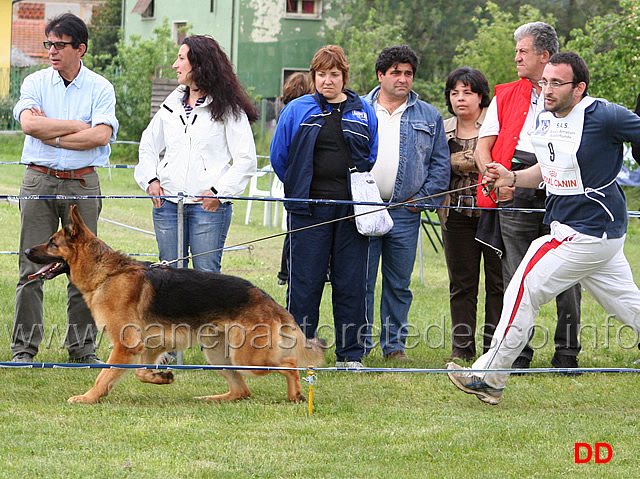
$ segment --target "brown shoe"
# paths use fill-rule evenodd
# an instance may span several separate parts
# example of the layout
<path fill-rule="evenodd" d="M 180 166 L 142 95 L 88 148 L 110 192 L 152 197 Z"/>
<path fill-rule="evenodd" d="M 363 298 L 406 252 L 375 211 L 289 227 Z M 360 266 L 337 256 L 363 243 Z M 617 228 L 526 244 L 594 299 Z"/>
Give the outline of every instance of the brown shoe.
<path fill-rule="evenodd" d="M 383 356 L 386 360 L 401 361 L 411 361 L 411 360 L 406 354 L 404 350 L 396 350 L 387 355 Z"/>

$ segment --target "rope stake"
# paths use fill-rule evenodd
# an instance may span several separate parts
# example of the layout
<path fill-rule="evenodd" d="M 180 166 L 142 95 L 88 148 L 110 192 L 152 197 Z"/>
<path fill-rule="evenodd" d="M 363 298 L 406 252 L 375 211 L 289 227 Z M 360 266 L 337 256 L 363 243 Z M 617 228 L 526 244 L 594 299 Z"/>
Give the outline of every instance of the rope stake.
<path fill-rule="evenodd" d="M 316 377 L 314 373 L 314 366 L 310 365 L 308 367 L 308 377 L 302 379 L 308 383 L 309 387 L 308 402 L 308 412 L 309 416 L 313 415 L 313 387 L 314 381 Z"/>

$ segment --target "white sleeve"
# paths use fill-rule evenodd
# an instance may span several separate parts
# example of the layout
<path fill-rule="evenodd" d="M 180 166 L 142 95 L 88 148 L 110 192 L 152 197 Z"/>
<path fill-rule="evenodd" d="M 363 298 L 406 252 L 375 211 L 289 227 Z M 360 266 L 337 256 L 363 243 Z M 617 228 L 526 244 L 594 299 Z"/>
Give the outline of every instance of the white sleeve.
<path fill-rule="evenodd" d="M 251 177 L 256 174 L 257 163 L 256 149 L 252 129 L 246 114 L 243 111 L 237 120 L 232 113 L 225 120 L 225 134 L 228 147 L 232 158 L 232 162 L 231 166 L 216 183 L 217 194 L 220 196 L 238 196 L 243 193 Z"/>
<path fill-rule="evenodd" d="M 497 100 L 495 96 L 494 96 L 489 106 L 484 120 L 479 132 L 478 138 L 482 138 L 490 136 L 498 136 L 500 129 L 500 125 L 498 117 L 497 106 Z"/>
<path fill-rule="evenodd" d="M 154 115 L 154 116 L 149 124 L 142 134 L 139 149 L 139 161 L 134 170 L 134 179 L 142 190 L 146 192 L 150 181 L 157 177 L 157 167 L 160 160 L 160 154 L 165 148 L 165 143 L 163 127 L 163 123 L 160 118 L 161 110 Z"/>

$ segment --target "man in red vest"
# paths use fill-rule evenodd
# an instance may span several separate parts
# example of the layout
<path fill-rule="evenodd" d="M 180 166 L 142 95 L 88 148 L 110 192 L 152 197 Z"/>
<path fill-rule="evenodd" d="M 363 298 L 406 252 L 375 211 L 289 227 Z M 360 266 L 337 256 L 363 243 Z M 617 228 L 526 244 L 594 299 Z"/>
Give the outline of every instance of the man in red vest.
<path fill-rule="evenodd" d="M 487 164 L 495 161 L 514 171 L 527 169 L 537 163 L 530 137 L 534 129 L 537 116 L 545 109 L 542 89 L 538 84 L 550 57 L 558 51 L 560 45 L 554 27 L 542 22 L 523 24 L 513 33 L 516 42 L 515 57 L 519 81 L 495 86 L 495 95 L 488 109 L 486 117 L 479 134 L 479 139 L 475 152 L 475 160 L 480 172 L 484 171 Z M 550 232 L 549 226 L 543 224 L 544 212 L 526 212 L 513 209 L 537 209 L 544 210 L 545 190 L 538 188 L 502 187 L 499 191 L 499 218 L 501 234 L 504 245 L 504 255 L 502 259 L 504 285 L 507 286 L 533 240 Z M 579 283 L 556 297 L 558 320 L 554 339 L 555 353 L 550 364 L 558 368 L 578 368 L 577 357 L 580 350 L 578 335 L 579 331 L 581 291 Z M 533 356 L 533 350 L 528 344 L 513 364 L 513 368 L 528 368 Z M 491 206 L 480 202 L 479 194 L 479 206 Z"/>

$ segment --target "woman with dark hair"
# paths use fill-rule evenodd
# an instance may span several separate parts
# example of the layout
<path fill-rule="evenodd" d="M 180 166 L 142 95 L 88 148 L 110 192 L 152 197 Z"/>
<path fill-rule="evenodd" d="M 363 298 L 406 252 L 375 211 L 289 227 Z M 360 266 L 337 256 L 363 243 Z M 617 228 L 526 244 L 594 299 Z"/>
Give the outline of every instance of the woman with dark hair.
<path fill-rule="evenodd" d="M 196 35 L 184 39 L 173 67 L 176 71 L 179 87 L 169 95 L 142 135 L 139 151 L 139 162 L 135 170 L 135 178 L 140 187 L 152 196 L 154 224 L 161 262 L 177 260 L 177 198 L 159 198 L 163 196 L 185 194 L 183 257 L 192 255 L 193 267 L 202 271 L 220 272 L 222 251 L 232 216 L 232 204 L 227 200 L 219 200 L 216 196 L 235 196 L 242 194 L 257 165 L 255 145 L 250 124 L 258 118 L 257 110 L 237 79 L 230 61 L 217 42 L 212 37 Z M 187 267 L 188 259 L 183 261 L 183 266 Z"/>
<path fill-rule="evenodd" d="M 180 86 L 169 95 L 142 135 L 139 151 L 139 162 L 135 169 L 135 180 L 151 197 L 153 204 L 153 217 L 160 261 L 180 260 L 183 267 L 188 266 L 188 259 L 178 258 L 177 198 L 160 198 L 166 196 L 185 195 L 184 208 L 182 258 L 191 256 L 194 269 L 220 273 L 222 252 L 232 216 L 232 202 L 217 197 L 237 196 L 243 193 L 257 166 L 256 149 L 250 124 L 258 119 L 257 110 L 241 85 L 227 56 L 216 41 L 209 36 L 195 35 L 184 39 L 173 66 Z M 172 362 L 174 355 L 161 357 L 161 362 Z"/>
<path fill-rule="evenodd" d="M 485 316 L 483 350 L 487 352 L 502 309 L 503 285 L 500 258 L 492 248 L 475 240 L 481 210 L 470 208 L 476 205 L 476 187 L 478 180 L 478 171 L 474 162 L 474 152 L 478 139 L 478 133 L 490 101 L 489 86 L 486 77 L 479 71 L 465 66 L 450 73 L 445 85 L 445 99 L 449 112 L 455 116 L 443 122 L 451 154 L 451 171 L 450 190 L 466 189 L 449 193 L 442 206 L 454 206 L 462 208 L 443 208 L 438 210 L 441 222 L 444 247 L 450 282 L 450 307 L 452 322 L 452 348 L 451 359 L 472 360 L 476 354 L 475 338 L 477 303 L 481 259 L 484 259 L 485 285 Z"/>
<path fill-rule="evenodd" d="M 271 162 L 275 172 L 284 185 L 286 198 L 306 199 L 351 200 L 348 164 L 352 162 L 359 171 L 370 171 L 377 157 L 377 119 L 372 107 L 355 93 L 347 89 L 349 66 L 342 48 L 330 45 L 317 50 L 310 65 L 311 77 L 315 87 L 315 93 L 302 96 L 290 102 L 281 114 L 271 146 Z M 305 229 L 291 234 L 289 256 L 289 281 L 287 299 L 287 307 L 308 338 L 316 337 L 319 321 L 319 309 L 329 264 L 331 269 L 333 313 L 335 329 L 336 363 L 337 367 L 362 367 L 361 360 L 366 351 L 363 335 L 367 330 L 365 300 L 368 251 L 369 239 L 358 233 L 353 219 L 340 220 L 353 214 L 353 207 L 348 204 L 312 204 L 304 202 L 285 202 L 290 230 Z"/>

